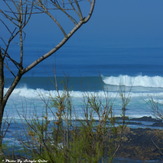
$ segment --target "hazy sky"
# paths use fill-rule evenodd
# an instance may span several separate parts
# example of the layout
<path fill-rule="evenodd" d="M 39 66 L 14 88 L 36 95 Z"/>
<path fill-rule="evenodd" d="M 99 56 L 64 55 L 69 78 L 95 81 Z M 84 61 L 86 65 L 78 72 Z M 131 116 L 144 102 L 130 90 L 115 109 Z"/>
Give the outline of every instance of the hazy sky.
<path fill-rule="evenodd" d="M 103 42 L 108 42 L 115 41 L 126 42 L 138 41 L 147 42 L 151 41 L 154 42 L 158 42 L 163 41 L 163 0 L 97 0 L 97 1 L 93 16 L 88 24 L 84 25 L 75 35 L 71 40 L 75 42 L 77 40 L 86 41 L 90 42 L 95 40 L 96 44 Z M 48 26 L 48 37 L 54 37 L 51 33 L 52 27 Z M 37 20 L 40 25 L 45 20 Z M 42 28 L 46 28 L 44 23 Z"/>
<path fill-rule="evenodd" d="M 93 16 L 90 21 L 81 28 L 69 42 L 76 42 L 77 40 L 81 42 L 85 42 L 98 44 L 110 42 L 132 42 L 136 41 L 141 42 L 150 42 L 148 41 L 158 42 L 163 45 L 163 0 L 97 0 L 97 1 Z M 30 40 L 34 38 L 38 40 L 50 39 L 54 39 L 59 36 L 54 32 L 56 28 L 54 26 L 47 17 L 41 16 L 43 17 L 33 19 L 33 23 L 27 27 L 27 35 L 29 32 L 29 37 L 26 38 Z M 59 15 L 56 17 L 59 18 Z"/>
<path fill-rule="evenodd" d="M 163 1 L 161 0 L 98 0 L 96 6 L 94 14 L 90 22 L 84 28 L 82 32 L 86 31 L 87 35 L 86 36 L 92 37 L 96 39 L 103 40 L 122 40 L 126 41 L 126 40 L 130 41 L 135 40 L 147 40 L 145 41 L 153 40 L 151 41 L 158 40 L 163 40 Z"/>

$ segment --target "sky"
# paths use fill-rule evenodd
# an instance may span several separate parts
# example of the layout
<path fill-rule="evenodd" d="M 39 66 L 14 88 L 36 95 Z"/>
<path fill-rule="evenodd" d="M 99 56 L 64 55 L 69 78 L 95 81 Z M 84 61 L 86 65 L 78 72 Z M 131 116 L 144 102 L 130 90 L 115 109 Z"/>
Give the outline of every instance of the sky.
<path fill-rule="evenodd" d="M 163 42 L 163 0 L 97 0 L 94 12 L 92 17 L 90 21 L 86 24 L 71 38 L 70 43 L 73 42 L 79 41 L 82 43 L 89 43 L 91 42 L 95 44 L 100 44 L 102 43 L 107 44 L 107 42 L 118 43 L 141 42 L 145 43 L 149 42 L 159 44 L 161 45 Z M 42 38 L 53 39 L 58 36 L 54 33 L 54 28 L 53 24 L 50 24 L 46 18 L 42 17 L 41 19 L 36 19 L 33 26 L 36 26 L 32 32 L 30 27 L 27 29 L 35 36 L 39 38 L 38 34 L 39 35 L 41 32 Z"/>
<path fill-rule="evenodd" d="M 94 13 L 94 14 L 91 20 L 84 28 L 82 32 L 86 31 L 86 27 L 87 29 L 87 36 L 95 38 L 105 42 L 110 41 L 130 42 L 139 41 L 146 42 L 150 41 L 154 42 L 156 41 L 163 40 L 163 1 L 161 0 L 99 0 L 101 1 L 97 1 L 96 6 Z"/>
<path fill-rule="evenodd" d="M 106 45 L 110 43 L 114 44 L 135 43 L 133 42 L 145 43 L 149 43 L 149 42 L 162 45 L 163 43 L 163 0 L 96 0 L 96 4 L 94 12 L 92 17 L 89 22 L 82 27 L 70 40 L 70 44 L 78 42 L 82 44 L 87 44 L 98 45 L 102 44 Z M 60 35 L 57 29 L 54 24 L 45 16 L 41 15 L 41 17 L 37 16 L 34 16 L 31 21 L 31 24 L 27 26 L 26 31 L 27 36 L 26 38 L 27 40 L 44 41 L 54 40 L 58 37 L 60 40 Z M 60 15 L 56 13 L 56 18 L 60 20 Z M 63 22 L 66 20 L 62 20 Z M 65 25 L 69 25 L 68 23 Z"/>

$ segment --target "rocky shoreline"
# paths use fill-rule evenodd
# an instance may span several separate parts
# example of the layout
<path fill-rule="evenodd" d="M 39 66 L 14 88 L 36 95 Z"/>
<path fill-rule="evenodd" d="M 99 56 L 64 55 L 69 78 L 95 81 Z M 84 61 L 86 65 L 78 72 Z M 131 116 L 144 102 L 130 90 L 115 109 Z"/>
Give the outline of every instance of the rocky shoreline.
<path fill-rule="evenodd" d="M 130 119 L 126 122 L 127 126 L 131 126 L 135 125 L 135 128 L 129 128 L 128 132 L 125 135 L 126 141 L 123 141 L 117 153 L 116 157 L 121 158 L 126 158 L 136 160 L 155 160 L 156 163 L 158 161 L 163 162 L 163 121 L 158 119 L 155 119 L 151 117 L 142 117 L 140 118 L 134 118 Z"/>
<path fill-rule="evenodd" d="M 162 128 L 163 130 L 163 121 L 159 119 L 152 118 L 151 116 L 147 117 L 149 116 L 143 116 L 145 117 L 137 118 L 131 118 L 130 121 L 133 122 L 131 121 L 136 121 L 138 123 L 139 121 L 139 124 L 144 125 L 143 121 L 144 122 L 147 122 L 151 124 L 146 124 L 146 127 L 150 127 L 148 128 L 153 127 L 160 127 L 160 130 Z"/>
<path fill-rule="evenodd" d="M 134 159 L 137 160 L 162 160 L 163 162 L 163 130 L 153 129 L 148 129 L 139 128 L 135 129 L 130 129 L 130 131 L 125 135 L 126 139 L 126 141 L 122 142 L 121 146 L 118 151 L 117 153 L 117 157 Z"/>
<path fill-rule="evenodd" d="M 139 163 L 143 161 L 147 162 L 147 160 L 149 161 L 153 160 L 152 162 L 156 163 L 160 163 L 163 162 L 163 121 L 158 119 L 155 119 L 151 117 L 143 116 L 145 117 L 137 118 L 127 118 L 125 121 L 126 130 L 124 132 L 122 139 L 123 139 L 118 150 L 117 151 L 115 157 L 115 163 L 120 163 L 118 162 L 125 163 L 129 163 L 134 162 Z M 116 117 L 116 121 L 117 125 L 122 124 L 123 120 L 121 117 Z M 74 123 L 78 121 L 82 121 L 80 120 L 74 120 Z M 17 154 L 16 158 L 20 158 Z M 98 124 L 98 119 L 97 122 Z"/>
<path fill-rule="evenodd" d="M 147 162 L 147 160 L 153 160 L 152 162 L 156 163 L 157 162 L 163 162 L 163 121 L 159 119 L 152 118 L 151 116 L 143 116 L 145 117 L 135 118 L 130 118 L 126 117 L 125 120 L 126 130 L 123 137 L 124 141 L 122 141 L 121 145 L 116 154 L 116 159 L 118 159 L 119 160 L 114 162 L 123 162 L 127 163 L 124 161 L 126 160 L 122 161 L 123 159 L 127 159 L 129 163 L 137 160 L 139 162 L 138 160 Z M 122 125 L 123 123 L 123 118 L 121 117 L 116 117 L 116 122 L 114 122 L 118 125 Z M 100 121 L 96 120 L 96 124 Z M 80 121 L 82 120 L 77 120 Z"/>

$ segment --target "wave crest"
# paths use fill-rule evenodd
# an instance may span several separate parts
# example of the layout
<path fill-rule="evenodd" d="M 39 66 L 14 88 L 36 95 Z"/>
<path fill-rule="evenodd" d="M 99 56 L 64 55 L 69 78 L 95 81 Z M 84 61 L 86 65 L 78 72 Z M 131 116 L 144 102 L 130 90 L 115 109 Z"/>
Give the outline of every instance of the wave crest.
<path fill-rule="evenodd" d="M 140 75 L 136 76 L 120 75 L 118 76 L 114 76 L 106 77 L 102 76 L 103 81 L 105 84 L 112 85 L 119 85 L 132 86 L 149 87 L 163 87 L 163 77 L 159 76 L 154 76 L 152 77 L 144 75 L 146 76 L 144 76 Z"/>

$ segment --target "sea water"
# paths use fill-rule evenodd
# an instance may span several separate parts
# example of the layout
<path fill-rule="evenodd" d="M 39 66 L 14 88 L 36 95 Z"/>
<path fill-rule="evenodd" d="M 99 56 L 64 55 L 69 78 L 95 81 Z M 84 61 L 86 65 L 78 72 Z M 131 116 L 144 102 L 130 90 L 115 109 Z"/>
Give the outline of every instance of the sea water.
<path fill-rule="evenodd" d="M 71 97 L 74 102 L 74 108 L 78 108 L 77 113 L 79 117 L 82 117 L 81 113 L 83 97 L 83 93 L 94 94 L 101 98 L 105 98 L 105 93 L 107 92 L 109 100 L 113 102 L 114 115 L 121 115 L 122 101 L 120 94 L 122 91 L 129 100 L 126 113 L 128 116 L 133 117 L 152 116 L 152 110 L 148 102 L 151 98 L 156 102 L 161 105 L 163 104 L 163 46 L 158 44 L 133 44 L 113 44 L 101 45 L 96 46 L 92 43 L 74 44 L 69 43 L 55 54 L 37 66 L 26 74 L 22 79 L 12 94 L 7 104 L 5 112 L 7 117 L 11 117 L 15 119 L 20 119 L 20 114 L 25 110 L 30 113 L 28 119 L 35 111 L 40 117 L 45 107 L 45 105 L 42 99 L 44 97 L 47 101 L 50 96 L 56 96 L 57 92 L 55 78 L 56 78 L 59 91 L 63 91 L 65 82 L 67 88 L 70 92 Z M 25 67 L 53 47 L 53 42 L 28 42 L 25 46 Z M 7 75 L 5 89 L 6 92 L 12 80 L 11 75 L 6 69 Z M 12 54 L 17 53 L 19 48 L 15 44 L 11 50 Z M 14 70 L 17 68 L 13 67 L 11 68 Z"/>
<path fill-rule="evenodd" d="M 126 115 L 132 118 L 132 117 L 153 116 L 152 109 L 149 102 L 151 99 L 157 103 L 162 109 L 163 99 L 163 46 L 155 44 L 149 45 L 135 44 L 123 45 L 111 44 L 105 45 L 83 44 L 67 44 L 55 54 L 37 66 L 32 70 L 25 74 L 9 99 L 5 109 L 4 119 L 13 122 L 4 140 L 5 142 L 18 145 L 17 139 L 14 134 L 22 133 L 22 129 L 18 127 L 22 126 L 23 119 L 29 120 L 34 117 L 40 119 L 47 114 L 48 109 L 48 120 L 55 120 L 56 117 L 51 112 L 55 113 L 56 110 L 51 103 L 51 99 L 64 92 L 64 88 L 69 91 L 73 105 L 72 110 L 72 119 L 84 119 L 84 103 L 85 95 L 96 96 L 105 102 L 107 97 L 110 105 L 112 105 L 114 115 L 119 117 L 122 113 L 123 102 L 121 94 L 127 100 L 126 111 Z M 28 42 L 25 47 L 25 67 L 53 47 L 53 43 L 49 42 L 44 43 L 36 42 Z M 7 91 L 12 81 L 12 75 L 6 70 L 6 77 L 5 92 Z M 18 53 L 16 45 L 11 50 L 12 54 Z M 16 70 L 16 68 L 12 66 L 12 70 Z M 99 118 L 95 114 L 94 119 Z"/>

